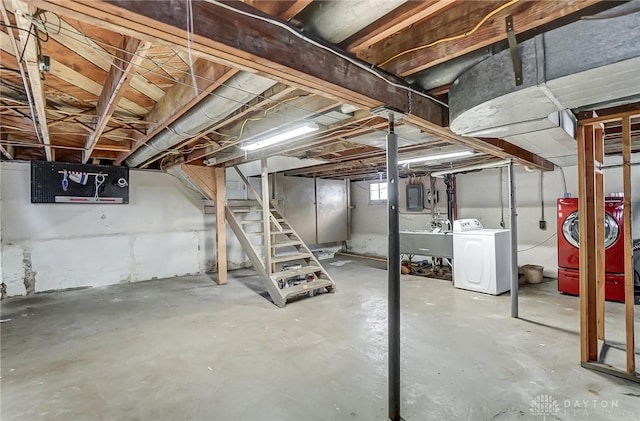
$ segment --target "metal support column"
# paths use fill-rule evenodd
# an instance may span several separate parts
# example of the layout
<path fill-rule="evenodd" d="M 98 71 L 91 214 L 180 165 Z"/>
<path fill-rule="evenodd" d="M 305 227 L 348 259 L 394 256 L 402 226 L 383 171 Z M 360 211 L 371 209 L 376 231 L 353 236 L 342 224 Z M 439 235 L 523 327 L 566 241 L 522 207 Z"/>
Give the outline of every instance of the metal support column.
<path fill-rule="evenodd" d="M 261 185 L 262 191 L 263 223 L 263 245 L 264 263 L 265 271 L 269 274 L 273 273 L 271 262 L 271 237 L 270 208 L 270 199 L 269 188 L 268 173 L 267 158 L 263 158 L 261 161 Z"/>
<path fill-rule="evenodd" d="M 509 165 L 508 177 L 510 202 L 509 201 L 510 213 L 510 224 L 511 246 L 511 262 L 512 266 L 511 279 L 511 317 L 518 318 L 518 291 L 519 287 L 518 282 L 518 263 L 517 248 L 518 244 L 517 237 L 517 222 L 516 199 L 516 194 L 514 166 L 512 161 Z"/>
<path fill-rule="evenodd" d="M 399 232 L 399 215 L 398 160 L 398 143 L 394 128 L 394 114 L 389 112 L 389 132 L 387 136 L 387 175 L 388 197 L 388 332 L 389 362 L 389 420 L 394 421 L 400 421 L 400 345 L 400 313 L 401 309 L 400 296 L 400 255 Z"/>

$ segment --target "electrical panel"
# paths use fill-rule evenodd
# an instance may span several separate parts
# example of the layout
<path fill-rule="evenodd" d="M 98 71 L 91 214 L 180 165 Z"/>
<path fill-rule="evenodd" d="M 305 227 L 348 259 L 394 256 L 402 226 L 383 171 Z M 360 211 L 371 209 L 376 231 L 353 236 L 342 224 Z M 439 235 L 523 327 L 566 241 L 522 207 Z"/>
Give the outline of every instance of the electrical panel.
<path fill-rule="evenodd" d="M 407 184 L 407 211 L 417 211 L 421 212 L 424 208 L 423 185 L 421 184 Z"/>

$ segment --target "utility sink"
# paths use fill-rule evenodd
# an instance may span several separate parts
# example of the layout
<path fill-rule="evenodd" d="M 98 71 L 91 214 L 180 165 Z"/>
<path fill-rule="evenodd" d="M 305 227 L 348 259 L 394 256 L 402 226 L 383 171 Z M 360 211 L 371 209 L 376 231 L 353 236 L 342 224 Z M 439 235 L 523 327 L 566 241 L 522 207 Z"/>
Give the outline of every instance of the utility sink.
<path fill-rule="evenodd" d="M 451 231 L 434 232 L 427 230 L 405 230 L 400 232 L 400 253 L 405 254 L 420 255 L 424 256 L 453 258 L 453 237 Z"/>

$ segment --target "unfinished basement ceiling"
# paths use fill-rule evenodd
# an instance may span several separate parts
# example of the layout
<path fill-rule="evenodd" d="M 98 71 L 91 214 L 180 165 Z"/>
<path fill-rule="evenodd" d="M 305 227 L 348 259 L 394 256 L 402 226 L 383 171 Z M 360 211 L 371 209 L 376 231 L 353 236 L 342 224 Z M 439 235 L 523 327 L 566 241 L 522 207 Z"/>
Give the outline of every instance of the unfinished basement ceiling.
<path fill-rule="evenodd" d="M 0 41 L 0 98 L 2 159 L 81 161 L 164 169 L 183 163 L 230 166 L 276 156 L 300 159 L 300 171 L 287 165 L 290 174 L 334 178 L 369 178 L 384 170 L 384 141 L 387 119 L 370 113 L 372 107 L 386 103 L 404 108 L 408 116 L 398 123 L 402 159 L 438 153 L 443 150 L 472 150 L 476 154 L 452 162 L 433 162 L 418 169 L 423 172 L 513 157 L 517 163 L 548 170 L 554 166 L 525 147 L 518 148 L 498 138 L 486 139 L 455 135 L 446 126 L 448 82 L 470 66 L 493 55 L 505 41 L 504 18 L 513 15 L 516 33 L 527 39 L 532 32 L 546 30 L 616 6 L 617 2 L 586 0 L 572 2 L 502 1 L 469 2 L 461 0 L 415 1 L 297 1 L 193 2 L 193 27 L 187 32 L 188 2 L 112 2 L 16 1 L 7 1 Z M 251 153 L 241 149 L 244 141 L 301 121 L 313 121 L 319 131 Z M 385 72 L 373 77 L 393 81 L 378 93 L 364 92 L 363 77 L 372 77 L 371 66 Z M 328 51 L 326 46 L 342 49 L 363 63 L 362 67 Z M 325 65 L 306 65 L 307 53 L 327 60 Z M 233 20 L 233 38 L 215 30 Z M 295 62 L 282 63 L 288 53 L 277 46 L 282 45 L 295 54 Z M 44 56 L 48 57 L 50 69 L 38 67 Z M 433 99 L 422 90 L 427 87 L 440 96 Z M 337 77 L 332 70 L 344 65 L 345 73 Z M 287 75 L 278 72 L 282 67 L 292 66 Z M 258 41 L 273 36 L 269 44 Z M 224 15 L 230 18 L 215 25 Z"/>

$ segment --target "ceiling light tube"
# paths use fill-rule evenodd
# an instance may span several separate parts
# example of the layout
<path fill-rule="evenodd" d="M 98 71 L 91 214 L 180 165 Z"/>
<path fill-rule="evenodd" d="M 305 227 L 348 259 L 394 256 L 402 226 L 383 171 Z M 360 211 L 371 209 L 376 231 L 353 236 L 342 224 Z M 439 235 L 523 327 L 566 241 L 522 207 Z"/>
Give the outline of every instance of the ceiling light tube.
<path fill-rule="evenodd" d="M 439 160 L 462 157 L 471 155 L 475 152 L 466 150 L 468 151 L 460 151 L 440 154 L 408 159 L 399 161 L 398 164 L 402 165 L 411 163 L 422 162 L 434 161 Z"/>
<path fill-rule="evenodd" d="M 319 130 L 319 126 L 315 123 L 311 122 L 305 122 L 288 128 L 283 132 L 269 136 L 260 140 L 241 146 L 241 149 L 248 151 L 252 151 L 270 146 L 279 143 Z"/>
<path fill-rule="evenodd" d="M 429 176 L 441 178 L 448 174 L 453 174 L 463 172 L 481 170 L 486 169 L 490 169 L 508 166 L 513 162 L 509 159 L 501 160 L 483 164 L 479 164 L 465 167 L 461 167 L 457 168 L 434 172 L 433 171 Z"/>

